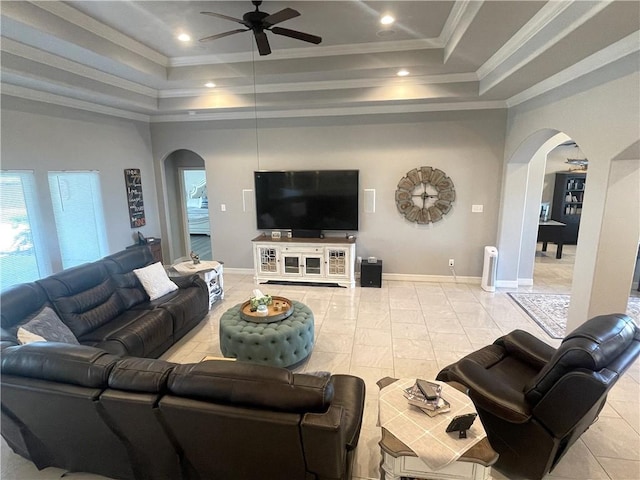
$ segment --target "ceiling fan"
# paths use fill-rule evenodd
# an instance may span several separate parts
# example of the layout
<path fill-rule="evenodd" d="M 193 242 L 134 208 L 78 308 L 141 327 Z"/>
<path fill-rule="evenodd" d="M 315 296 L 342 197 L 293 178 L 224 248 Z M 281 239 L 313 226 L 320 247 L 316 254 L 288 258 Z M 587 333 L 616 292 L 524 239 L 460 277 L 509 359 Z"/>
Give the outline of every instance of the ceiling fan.
<path fill-rule="evenodd" d="M 268 55 L 272 52 L 267 37 L 266 30 L 276 34 L 316 44 L 321 43 L 322 39 L 321 37 L 302 32 L 275 26 L 275 25 L 300 15 L 298 11 L 290 8 L 286 8 L 273 14 L 269 14 L 258 10 L 263 1 L 252 1 L 252 4 L 256 7 L 255 11 L 248 12 L 244 14 L 242 20 L 221 14 L 212 12 L 201 12 L 201 14 L 208 15 L 232 21 L 247 27 L 205 37 L 200 39 L 201 42 L 209 41 L 225 37 L 233 34 L 251 30 L 254 34 L 258 50 L 260 55 Z"/>

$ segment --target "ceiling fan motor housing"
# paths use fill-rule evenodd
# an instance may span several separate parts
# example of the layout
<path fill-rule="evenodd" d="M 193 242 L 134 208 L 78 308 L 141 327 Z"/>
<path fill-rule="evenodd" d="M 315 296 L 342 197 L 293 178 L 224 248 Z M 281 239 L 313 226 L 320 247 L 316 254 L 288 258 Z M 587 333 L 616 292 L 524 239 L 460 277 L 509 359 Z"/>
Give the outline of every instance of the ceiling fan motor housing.
<path fill-rule="evenodd" d="M 248 12 L 243 15 L 243 19 L 245 23 L 253 29 L 260 28 L 258 29 L 263 29 L 264 27 L 262 20 L 269 15 L 268 13 L 259 11 L 255 11 L 251 12 Z"/>

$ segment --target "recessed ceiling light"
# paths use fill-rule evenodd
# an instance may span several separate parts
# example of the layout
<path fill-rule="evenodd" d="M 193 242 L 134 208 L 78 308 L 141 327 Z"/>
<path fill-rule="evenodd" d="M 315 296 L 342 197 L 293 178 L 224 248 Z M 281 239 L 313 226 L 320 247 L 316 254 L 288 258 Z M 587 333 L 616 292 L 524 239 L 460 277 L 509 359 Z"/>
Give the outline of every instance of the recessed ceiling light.
<path fill-rule="evenodd" d="M 397 76 L 399 76 L 401 77 L 409 75 L 410 72 L 405 69 L 402 69 L 397 72 Z"/>
<path fill-rule="evenodd" d="M 395 18 L 390 15 L 385 15 L 380 19 L 380 23 L 384 25 L 389 25 L 395 22 Z"/>
<path fill-rule="evenodd" d="M 214 88 L 216 85 L 215 83 L 210 81 L 205 84 L 206 87 L 210 88 Z"/>
<path fill-rule="evenodd" d="M 180 33 L 177 38 L 181 41 L 183 42 L 187 42 L 191 40 L 191 36 L 185 33 Z"/>

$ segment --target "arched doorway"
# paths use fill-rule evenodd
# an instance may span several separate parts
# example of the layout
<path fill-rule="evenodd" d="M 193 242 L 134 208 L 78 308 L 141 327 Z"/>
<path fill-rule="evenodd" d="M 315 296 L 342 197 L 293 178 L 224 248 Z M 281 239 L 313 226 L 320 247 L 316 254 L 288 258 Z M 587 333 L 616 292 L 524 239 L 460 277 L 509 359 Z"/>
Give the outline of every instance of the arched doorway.
<path fill-rule="evenodd" d="M 170 258 L 171 264 L 178 258 L 188 255 L 192 250 L 199 254 L 201 259 L 210 261 L 213 257 L 212 251 L 210 211 L 208 203 L 208 198 L 205 165 L 203 158 L 193 151 L 181 148 L 170 153 L 164 160 L 164 178 L 166 205 L 167 233 Z"/>
<path fill-rule="evenodd" d="M 637 253 L 640 228 L 640 206 L 637 200 L 640 187 L 639 164 L 640 149 L 635 145 L 612 157 L 594 155 L 598 161 L 590 163 L 590 177 L 588 193 L 585 198 L 571 289 L 572 300 L 566 329 L 571 330 L 595 315 L 625 311 Z M 505 164 L 498 240 L 499 258 L 497 287 L 518 288 L 521 279 L 532 278 L 544 164 L 549 151 L 569 139 L 568 135 L 553 129 L 543 129 L 531 135 L 520 144 Z M 591 159 L 589 151 L 585 148 L 584 153 Z M 590 142 L 590 149 L 597 150 Z"/>

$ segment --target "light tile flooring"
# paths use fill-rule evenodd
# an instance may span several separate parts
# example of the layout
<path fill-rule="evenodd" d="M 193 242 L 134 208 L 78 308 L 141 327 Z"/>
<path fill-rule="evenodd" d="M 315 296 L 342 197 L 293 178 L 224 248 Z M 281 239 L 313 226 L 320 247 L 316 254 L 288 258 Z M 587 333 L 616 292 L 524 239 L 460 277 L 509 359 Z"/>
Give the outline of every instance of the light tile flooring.
<path fill-rule="evenodd" d="M 379 478 L 380 451 L 378 447 L 379 430 L 376 426 L 377 406 L 377 380 L 385 376 L 434 378 L 441 368 L 470 352 L 517 328 L 528 331 L 552 345 L 559 343 L 551 339 L 502 291 L 487 294 L 476 285 L 443 283 L 384 281 L 382 289 L 358 287 L 354 289 L 290 286 L 259 286 L 265 292 L 302 301 L 311 307 L 315 316 L 316 345 L 309 361 L 296 371 L 325 371 L 354 374 L 365 379 L 367 387 L 366 407 L 354 474 L 357 480 Z M 567 479 L 584 480 L 591 479 L 640 480 L 640 367 L 638 362 L 614 387 L 598 422 L 575 444 L 548 478 L 556 480 Z M 226 309 L 248 298 L 255 286 L 250 275 L 225 274 L 226 298 L 212 310 L 207 319 L 164 355 L 164 359 L 182 363 L 199 361 L 206 355 L 220 355 L 218 336 L 219 318 Z M 566 246 L 562 261 L 554 260 L 555 251 L 537 254 L 533 288 L 519 289 L 553 293 L 569 293 L 575 247 Z M 52 467 L 38 472 L 31 463 L 12 453 L 3 440 L 1 452 L 2 479 L 22 479 L 35 480 L 59 478 L 64 471 Z M 87 480 L 103 478 L 82 473 L 72 473 L 65 477 Z M 493 479 L 504 480 L 504 476 L 494 470 Z"/>

